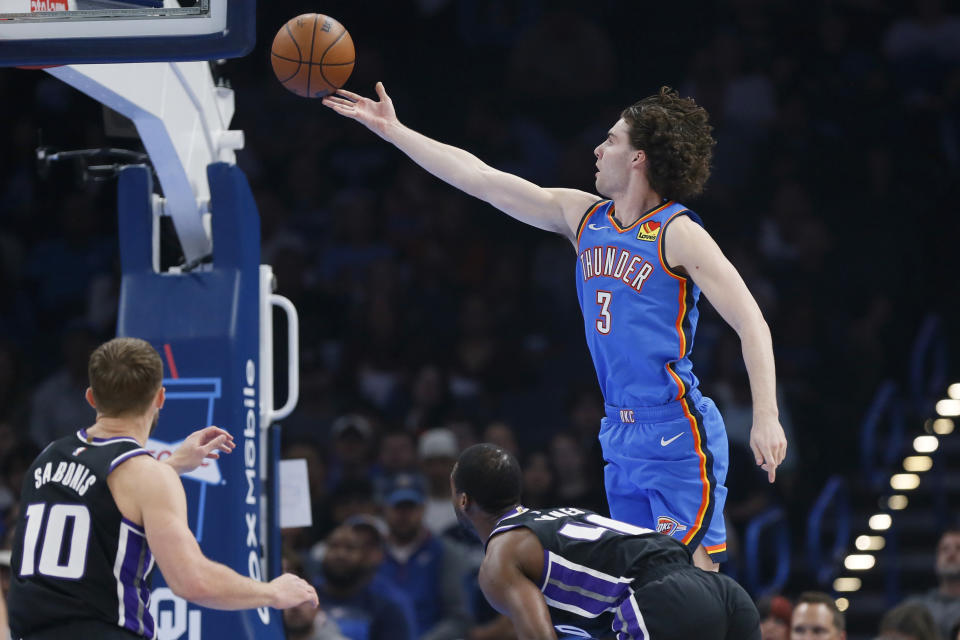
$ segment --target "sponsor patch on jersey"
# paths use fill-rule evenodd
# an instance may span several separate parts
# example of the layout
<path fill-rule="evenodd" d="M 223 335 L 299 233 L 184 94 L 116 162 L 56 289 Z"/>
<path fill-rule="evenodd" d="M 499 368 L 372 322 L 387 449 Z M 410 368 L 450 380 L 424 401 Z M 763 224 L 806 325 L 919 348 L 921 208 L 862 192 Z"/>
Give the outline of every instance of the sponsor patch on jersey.
<path fill-rule="evenodd" d="M 674 519 L 666 516 L 658 516 L 656 529 L 658 533 L 670 536 L 677 532 L 681 532 L 686 530 L 687 526 L 681 524 Z"/>
<path fill-rule="evenodd" d="M 72 456 L 76 457 L 77 456 L 81 453 L 87 449 L 87 447 L 86 447 L 80 446 L 82 447 L 78 447 L 73 451 Z"/>
<path fill-rule="evenodd" d="M 649 221 L 642 224 L 640 227 L 637 238 L 640 240 L 649 241 L 655 241 L 660 231 L 661 226 L 661 222 L 657 221 Z"/>

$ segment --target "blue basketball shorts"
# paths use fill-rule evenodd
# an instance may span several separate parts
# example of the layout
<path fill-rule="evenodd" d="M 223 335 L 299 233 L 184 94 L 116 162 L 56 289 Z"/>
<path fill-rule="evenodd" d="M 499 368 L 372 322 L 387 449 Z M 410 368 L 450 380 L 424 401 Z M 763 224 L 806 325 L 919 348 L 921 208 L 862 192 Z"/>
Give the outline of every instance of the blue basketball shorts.
<path fill-rule="evenodd" d="M 726 537 L 723 513 L 727 490 L 724 485 L 729 462 L 727 435 L 722 418 L 713 401 L 694 389 L 681 400 L 657 407 L 626 408 L 607 405 L 599 436 L 605 463 L 605 487 L 612 518 L 663 533 L 681 540 L 692 552 L 702 544 L 713 562 L 726 561 Z"/>

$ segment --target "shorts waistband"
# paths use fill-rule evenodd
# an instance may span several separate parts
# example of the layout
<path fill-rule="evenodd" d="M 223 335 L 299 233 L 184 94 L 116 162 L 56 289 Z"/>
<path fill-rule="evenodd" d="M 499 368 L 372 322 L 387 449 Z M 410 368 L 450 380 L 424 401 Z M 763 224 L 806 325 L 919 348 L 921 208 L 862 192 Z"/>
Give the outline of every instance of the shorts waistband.
<path fill-rule="evenodd" d="M 679 572 L 691 570 L 697 568 L 691 563 L 686 563 L 677 562 L 648 568 L 635 578 L 633 582 L 634 588 L 639 588 L 668 576 Z"/>
<path fill-rule="evenodd" d="M 646 407 L 616 407 L 605 403 L 606 415 L 608 419 L 624 423 L 652 423 L 683 418 L 686 414 L 682 401 L 674 401 L 663 405 Z M 704 395 L 696 388 L 689 391 L 683 399 L 695 406 L 701 402 Z"/>

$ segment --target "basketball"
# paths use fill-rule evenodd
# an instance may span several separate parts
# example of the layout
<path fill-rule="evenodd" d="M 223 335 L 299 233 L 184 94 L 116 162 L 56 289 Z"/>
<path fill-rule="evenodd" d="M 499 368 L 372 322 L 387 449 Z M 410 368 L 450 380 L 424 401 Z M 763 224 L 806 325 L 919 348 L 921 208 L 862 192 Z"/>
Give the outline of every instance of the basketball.
<path fill-rule="evenodd" d="M 271 55 L 272 67 L 277 78 L 288 90 L 302 97 L 321 98 L 334 92 L 344 84 L 352 73 L 355 61 L 354 45 L 350 34 L 337 20 L 321 14 L 307 13 L 291 19 L 279 30 L 272 44 Z"/>

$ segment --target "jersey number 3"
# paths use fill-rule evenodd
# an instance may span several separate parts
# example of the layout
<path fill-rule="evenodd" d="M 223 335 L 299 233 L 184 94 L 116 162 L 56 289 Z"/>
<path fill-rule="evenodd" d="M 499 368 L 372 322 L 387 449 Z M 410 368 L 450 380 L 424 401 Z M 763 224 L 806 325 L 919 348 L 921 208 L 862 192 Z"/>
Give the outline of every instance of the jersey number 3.
<path fill-rule="evenodd" d="M 50 507 L 46 520 L 46 530 L 41 543 L 39 565 L 36 569 L 40 574 L 56 578 L 77 579 L 83 577 L 90 530 L 90 513 L 86 506 L 79 504 L 55 504 Z M 28 506 L 25 515 L 26 521 L 20 577 L 26 577 L 34 574 L 38 543 L 47 505 L 43 503 L 36 503 Z M 69 541 L 64 539 L 70 521 L 72 521 L 72 530 Z M 65 553 L 63 548 L 66 541 L 68 546 Z"/>
<path fill-rule="evenodd" d="M 601 334 L 606 335 L 610 333 L 611 327 L 610 303 L 612 300 L 612 292 L 603 290 L 596 290 L 596 302 L 600 307 L 600 313 L 595 324 L 597 331 Z"/>

